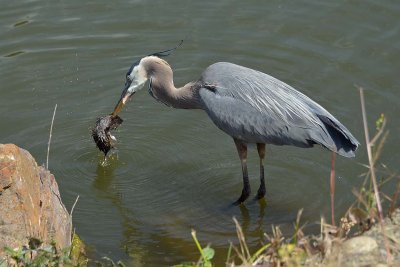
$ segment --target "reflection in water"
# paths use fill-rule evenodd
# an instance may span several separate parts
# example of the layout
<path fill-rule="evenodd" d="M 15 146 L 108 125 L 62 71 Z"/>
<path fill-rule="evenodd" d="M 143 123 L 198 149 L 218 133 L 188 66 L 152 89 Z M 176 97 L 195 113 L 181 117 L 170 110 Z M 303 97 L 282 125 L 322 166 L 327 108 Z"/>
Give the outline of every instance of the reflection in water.
<path fill-rule="evenodd" d="M 264 223 L 263 225 L 265 214 L 265 210 L 267 206 L 265 199 L 264 197 L 263 199 L 259 200 L 257 200 L 255 204 L 259 206 L 255 228 L 252 232 L 256 233 L 261 233 L 260 237 L 262 237 L 265 230 L 263 227 Z M 244 233 L 247 233 L 252 231 L 248 228 L 251 224 L 252 220 L 251 218 L 249 209 L 244 205 L 243 204 L 239 206 L 241 218 L 240 219 L 242 229 Z"/>
<path fill-rule="evenodd" d="M 264 236 L 265 228 L 263 228 L 265 219 L 265 211 L 267 207 L 265 199 L 264 198 L 253 203 L 259 207 L 256 209 L 258 213 L 253 214 L 254 216 L 252 220 L 249 210 L 245 205 L 240 205 L 241 220 L 242 218 L 241 225 L 242 229 L 245 235 L 254 237 L 253 244 L 261 244 L 264 240 Z M 252 206 L 255 208 L 257 207 Z"/>
<path fill-rule="evenodd" d="M 116 169 L 118 165 L 116 161 L 115 162 L 112 158 L 108 158 L 103 161 L 98 163 L 97 165 L 96 172 L 96 177 L 93 183 L 93 187 L 94 187 L 99 190 L 106 193 L 111 193 L 109 189 L 110 185 L 114 179 L 115 178 L 114 174 L 114 170 Z M 111 197 L 112 199 L 113 194 L 106 194 L 106 195 Z M 105 161 L 107 161 L 107 164 L 105 164 Z M 117 191 L 112 191 L 115 192 Z"/>
<path fill-rule="evenodd" d="M 197 260 L 199 256 L 190 234 L 191 226 L 196 230 L 203 246 L 210 242 L 216 250 L 216 266 L 224 266 L 229 241 L 237 241 L 233 216 L 244 226 L 250 248 L 256 248 L 264 232 L 271 232 L 271 225 L 280 225 L 283 232 L 289 234 L 299 209 L 304 208 L 302 219 L 311 223 L 318 221 L 321 215 L 329 214 L 329 188 L 326 179 L 329 173 L 330 154 L 319 148 L 307 150 L 284 147 L 271 147 L 266 165 L 268 189 L 266 205 L 253 201 L 247 202 L 245 208 L 227 207 L 242 187 L 240 165 L 231 140 L 214 126 L 205 113 L 170 109 L 157 103 L 144 90 L 123 110 L 126 120 L 118 132 L 119 159 L 110 158 L 107 166 L 97 166 L 100 157 L 90 136 L 90 129 L 98 116 L 109 113 L 120 94 L 122 80 L 129 65 L 141 55 L 167 47 L 186 35 L 192 36 L 178 52 L 168 59 L 176 74 L 176 84 L 181 85 L 191 79 L 197 79 L 200 72 L 215 61 L 229 61 L 257 69 L 281 79 L 314 98 L 336 116 L 360 139 L 363 134 L 357 94 L 352 85 L 356 82 L 369 89 L 368 112 L 372 114 L 396 114 L 400 113 L 397 71 L 400 62 L 398 26 L 398 5 L 391 1 L 364 1 L 365 8 L 360 9 L 356 1 L 338 2 L 321 5 L 321 1 L 258 1 L 255 6 L 243 1 L 185 1 L 184 5 L 179 4 L 163 5 L 164 1 L 124 1 L 104 3 L 73 0 L 44 5 L 39 1 L 2 1 L 0 12 L 0 85 L 0 115 L 0 140 L 17 144 L 29 150 L 39 163 L 44 161 L 50 115 L 56 102 L 60 108 L 55 121 L 51 170 L 56 176 L 64 202 L 73 204 L 77 193 L 81 198 L 74 213 L 74 225 L 83 238 L 103 256 L 107 255 L 116 259 L 132 256 L 134 266 L 167 266 L 186 260 Z M 359 163 L 366 162 L 365 147 L 361 147 L 355 160 L 338 159 L 337 214 L 344 213 L 354 199 L 350 189 L 362 183 L 358 176 L 364 169 Z M 389 165 L 397 164 L 395 154 L 400 149 L 399 128 L 393 127 L 394 133 L 388 141 L 382 161 Z M 256 153 L 249 153 L 249 170 L 253 172 L 251 182 L 258 185 L 258 158 Z"/>
<path fill-rule="evenodd" d="M 259 204 L 259 215 L 257 219 L 257 231 L 262 234 L 260 235 L 263 236 L 264 231 L 265 231 L 263 227 L 264 226 L 263 221 L 264 223 L 265 210 L 267 206 L 267 204 L 265 198 L 258 200 Z"/>
<path fill-rule="evenodd" d="M 120 218 L 122 218 L 122 225 L 124 226 L 123 233 L 135 233 L 137 232 L 134 226 L 135 221 L 133 215 L 130 210 L 123 205 L 123 195 L 113 184 L 116 177 L 114 171 L 118 168 L 119 164 L 117 157 L 113 155 L 110 156 L 97 163 L 96 173 L 96 177 L 93 183 L 93 187 L 101 192 L 100 197 L 111 201 L 113 205 L 119 213 Z M 139 251 L 141 251 L 139 246 L 134 245 L 137 255 L 131 255 L 133 259 L 141 258 Z M 124 249 L 127 253 L 127 246 L 122 245 L 121 249 Z"/>
<path fill-rule="evenodd" d="M 139 221 L 134 218 L 140 218 L 140 215 L 134 215 L 131 209 L 125 206 L 123 195 L 114 184 L 117 177 L 114 172 L 121 166 L 116 155 L 107 157 L 107 162 L 101 161 L 97 164 L 96 173 L 96 177 L 93 183 L 93 187 L 101 192 L 100 197 L 110 201 L 118 212 L 122 222 L 122 227 L 123 239 L 119 247 L 129 256 L 129 265 L 134 266 L 142 266 L 148 263 L 149 259 L 153 259 L 155 254 L 159 254 L 163 261 L 159 262 L 164 264 L 168 262 L 172 264 L 180 260 L 187 260 L 186 255 L 197 255 L 197 252 L 192 243 L 180 238 L 169 237 L 167 232 L 160 233 L 151 231 L 146 231 L 146 227 L 142 228 Z M 154 246 L 159 247 L 170 247 L 165 251 L 154 251 Z M 173 247 L 178 244 L 180 246 Z M 128 261 L 127 257 L 124 261 Z"/>
<path fill-rule="evenodd" d="M 154 260 L 156 264 L 175 264 L 184 261 L 197 259 L 198 253 L 194 244 L 190 239 L 180 238 L 171 235 L 167 229 L 159 229 L 149 228 L 140 224 L 139 220 L 134 218 L 140 218 L 140 214 L 133 214 L 132 209 L 126 206 L 122 191 L 115 186 L 119 177 L 115 173 L 120 167 L 121 163 L 115 155 L 107 158 L 107 164 L 103 164 L 100 160 L 97 165 L 96 172 L 96 177 L 92 185 L 97 190 L 100 192 L 99 197 L 112 202 L 113 206 L 118 212 L 121 220 L 123 239 L 119 247 L 130 257 L 123 260 L 129 261 L 129 265 L 134 266 L 148 264 Z M 238 220 L 245 235 L 250 236 L 257 237 L 257 241 L 249 245 L 250 249 L 256 246 L 263 241 L 263 223 L 265 214 L 265 210 L 267 206 L 265 200 L 252 201 L 252 208 L 258 205 L 258 214 L 253 214 L 253 218 L 257 218 L 257 223 L 252 222 L 251 212 L 245 205 L 235 206 L 231 206 L 229 213 L 235 214 L 240 211 Z M 222 261 L 226 254 L 226 246 L 214 246 L 217 253 L 216 260 Z M 155 247 L 162 247 L 164 250 L 154 250 Z M 190 228 L 187 228 L 187 235 L 190 236 Z M 197 235 L 202 236 L 204 233 L 199 232 Z M 236 236 L 232 241 L 236 244 Z"/>
<path fill-rule="evenodd" d="M 246 233 L 248 232 L 248 228 L 250 223 L 250 216 L 249 211 L 246 206 L 242 204 L 242 205 L 238 206 L 240 207 L 241 219 L 242 224 L 241 225 L 243 232 Z"/>

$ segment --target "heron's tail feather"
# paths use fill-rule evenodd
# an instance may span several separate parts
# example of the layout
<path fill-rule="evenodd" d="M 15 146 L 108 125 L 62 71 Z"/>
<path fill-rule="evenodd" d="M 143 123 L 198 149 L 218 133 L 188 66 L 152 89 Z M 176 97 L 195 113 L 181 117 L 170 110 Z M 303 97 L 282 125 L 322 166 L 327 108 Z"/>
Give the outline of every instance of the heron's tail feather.
<path fill-rule="evenodd" d="M 326 135 L 314 136 L 313 140 L 323 146 L 330 150 L 335 152 L 342 156 L 347 157 L 354 157 L 359 144 L 357 140 L 350 132 L 347 128 L 335 119 L 322 115 L 317 115 L 320 120 L 323 124 Z"/>

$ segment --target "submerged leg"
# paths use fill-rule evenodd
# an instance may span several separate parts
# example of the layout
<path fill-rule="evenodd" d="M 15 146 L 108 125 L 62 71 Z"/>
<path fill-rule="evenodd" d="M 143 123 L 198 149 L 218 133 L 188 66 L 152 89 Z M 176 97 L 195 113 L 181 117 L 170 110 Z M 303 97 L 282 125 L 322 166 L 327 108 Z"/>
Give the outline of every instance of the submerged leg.
<path fill-rule="evenodd" d="M 264 170 L 263 161 L 265 157 L 265 144 L 263 143 L 257 143 L 257 148 L 260 160 L 260 186 L 257 192 L 256 199 L 262 199 L 265 195 L 266 191 L 265 187 Z"/>
<path fill-rule="evenodd" d="M 335 226 L 334 206 L 334 202 L 335 184 L 335 165 L 336 153 L 332 151 L 331 171 L 330 176 L 330 189 L 331 207 L 331 213 L 332 225 Z"/>
<path fill-rule="evenodd" d="M 236 139 L 234 139 L 235 144 L 241 161 L 243 178 L 243 187 L 241 195 L 238 200 L 233 204 L 238 205 L 244 202 L 248 197 L 249 196 L 251 191 L 249 181 L 247 167 L 247 145 L 241 141 Z"/>

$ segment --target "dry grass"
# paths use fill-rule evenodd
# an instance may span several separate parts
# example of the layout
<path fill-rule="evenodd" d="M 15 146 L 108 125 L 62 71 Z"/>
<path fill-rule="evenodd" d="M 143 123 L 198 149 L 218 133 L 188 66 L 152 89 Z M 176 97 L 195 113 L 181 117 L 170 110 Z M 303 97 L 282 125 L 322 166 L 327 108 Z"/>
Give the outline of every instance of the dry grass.
<path fill-rule="evenodd" d="M 56 103 L 53 114 L 50 128 L 48 144 L 47 149 L 46 165 L 46 169 L 48 169 L 49 157 L 50 147 L 52 135 L 53 126 L 54 122 L 54 120 L 57 108 L 57 104 Z"/>

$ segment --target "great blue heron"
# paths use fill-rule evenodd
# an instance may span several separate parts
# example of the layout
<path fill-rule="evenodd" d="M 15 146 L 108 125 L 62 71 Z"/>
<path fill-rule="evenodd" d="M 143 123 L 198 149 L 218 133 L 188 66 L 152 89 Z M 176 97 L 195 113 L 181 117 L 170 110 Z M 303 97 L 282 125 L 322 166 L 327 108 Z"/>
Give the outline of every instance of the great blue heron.
<path fill-rule="evenodd" d="M 246 162 L 247 154 L 247 145 L 251 143 L 256 144 L 260 161 L 260 185 L 256 196 L 257 200 L 263 198 L 266 192 L 264 178 L 264 169 L 263 162 L 265 155 L 265 144 L 286 145 L 308 148 L 317 144 L 345 157 L 353 157 L 359 143 L 344 125 L 321 106 L 306 96 L 285 83 L 269 75 L 249 68 L 226 62 L 221 62 L 209 65 L 197 81 L 190 82 L 180 88 L 175 88 L 173 80 L 173 72 L 169 64 L 160 58 L 170 54 L 172 49 L 146 56 L 134 63 L 127 72 L 125 86 L 120 99 L 111 116 L 116 116 L 132 95 L 144 87 L 145 83 L 149 80 L 149 92 L 152 97 L 168 106 L 181 109 L 200 109 L 205 111 L 217 127 L 232 137 L 236 146 L 241 162 L 243 178 L 243 188 L 241 194 L 236 203 L 240 204 L 246 200 L 250 194 L 250 187 Z M 333 204 L 332 188 L 334 176 L 331 175 L 331 199 Z"/>

